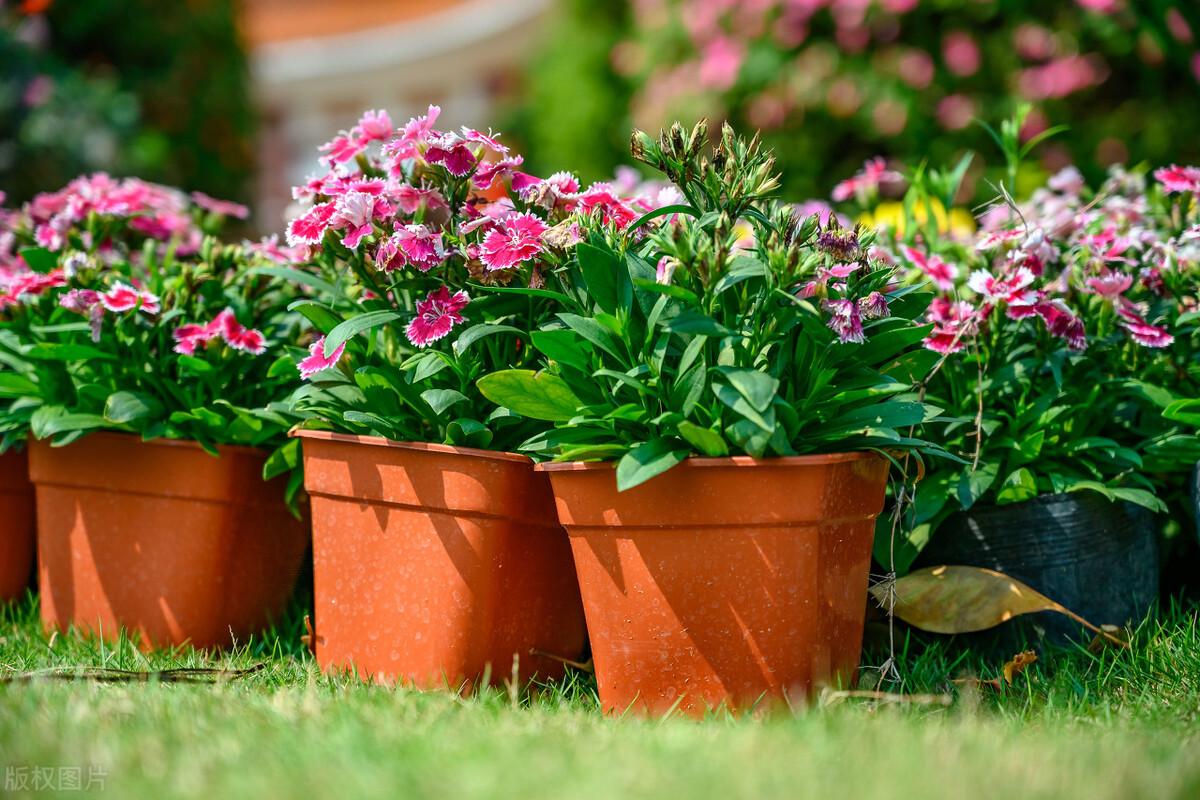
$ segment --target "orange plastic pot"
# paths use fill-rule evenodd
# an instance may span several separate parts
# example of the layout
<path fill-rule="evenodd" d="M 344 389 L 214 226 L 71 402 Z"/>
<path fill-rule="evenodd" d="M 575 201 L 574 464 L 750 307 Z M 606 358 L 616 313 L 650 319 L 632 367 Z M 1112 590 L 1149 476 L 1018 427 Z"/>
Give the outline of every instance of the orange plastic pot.
<path fill-rule="evenodd" d="M 617 492 L 612 464 L 539 464 L 551 477 L 559 518 L 569 532 L 583 599 L 602 706 L 609 712 L 641 711 L 658 716 L 675 708 L 696 716 L 718 707 L 736 711 L 803 699 L 819 684 L 852 682 L 860 655 L 874 523 L 884 501 L 887 462 L 872 454 L 839 454 L 758 460 L 745 457 L 688 460 L 653 480 L 625 492 Z"/>
<path fill-rule="evenodd" d="M 28 476 L 27 454 L 11 450 L 0 456 L 0 604 L 23 596 L 32 575 L 35 547 L 34 510 L 34 490 Z"/>
<path fill-rule="evenodd" d="M 143 648 L 189 643 L 197 647 L 223 646 L 256 632 L 282 613 L 293 590 L 308 543 L 308 524 L 292 516 L 285 507 L 283 485 L 277 480 L 265 484 L 260 477 L 266 453 L 251 448 L 221 447 L 219 458 L 208 454 L 194 442 L 159 439 L 144 442 L 135 436 L 105 432 L 91 434 L 62 448 L 32 441 L 30 448 L 30 475 L 36 487 L 39 577 L 42 619 L 47 628 L 75 627 L 111 638 L 122 628 L 139 637 Z"/>
<path fill-rule="evenodd" d="M 316 659 L 325 670 L 355 669 L 359 675 L 383 682 L 399 682 L 425 688 L 473 686 L 489 674 L 493 683 L 512 678 L 515 662 L 521 679 L 561 676 L 563 664 L 550 655 L 576 659 L 584 647 L 583 613 L 566 534 L 558 524 L 547 478 L 532 471 L 532 462 L 524 456 L 432 444 L 392 442 L 378 437 L 358 437 L 322 431 L 296 431 L 303 440 L 306 487 L 312 500 L 314 544 L 314 626 Z"/>

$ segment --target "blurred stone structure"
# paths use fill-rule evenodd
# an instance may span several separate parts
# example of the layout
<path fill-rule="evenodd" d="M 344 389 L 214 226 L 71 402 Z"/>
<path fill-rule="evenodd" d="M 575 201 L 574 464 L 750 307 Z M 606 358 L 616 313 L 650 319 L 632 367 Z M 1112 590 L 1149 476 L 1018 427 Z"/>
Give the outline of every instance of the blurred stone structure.
<path fill-rule="evenodd" d="M 243 0 L 243 30 L 250 53 L 253 93 L 260 107 L 259 170 L 254 222 L 264 233 L 281 232 L 291 187 L 317 170 L 317 147 L 342 129 L 351 127 L 365 109 L 385 108 L 397 125 L 434 103 L 441 104 L 443 125 L 468 124 L 485 128 L 494 122 L 495 100 L 511 87 L 550 4 L 549 0 Z"/>

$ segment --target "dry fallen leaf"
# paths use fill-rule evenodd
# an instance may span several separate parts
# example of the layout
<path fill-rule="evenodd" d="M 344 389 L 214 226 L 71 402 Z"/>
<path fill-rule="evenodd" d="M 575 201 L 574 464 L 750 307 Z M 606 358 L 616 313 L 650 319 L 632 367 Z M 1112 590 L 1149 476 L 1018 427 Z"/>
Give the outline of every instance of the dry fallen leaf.
<path fill-rule="evenodd" d="M 988 680 L 971 677 L 956 679 L 953 682 L 962 686 L 976 688 L 982 685 L 987 685 L 997 691 L 1001 690 L 1005 684 L 1010 685 L 1014 684 L 1014 678 L 1039 659 L 1033 650 L 1027 650 L 1017 654 L 1002 667 L 1002 676 Z"/>
<path fill-rule="evenodd" d="M 1130 630 L 1124 627 L 1105 624 L 1101 624 L 1101 633 L 1097 634 L 1089 644 L 1088 651 L 1094 654 L 1098 653 L 1107 647 L 1116 646 L 1129 647 Z"/>
<path fill-rule="evenodd" d="M 1052 611 L 1063 614 L 1103 637 L 1111 644 L 1128 647 L 1128 643 L 1092 624 L 1073 612 L 1014 578 L 989 569 L 964 566 L 936 566 L 915 571 L 893 582 L 877 584 L 869 589 L 877 602 L 886 608 L 890 601 L 896 617 L 913 626 L 933 633 L 956 634 L 986 630 L 1020 615 L 1045 611 Z"/>
<path fill-rule="evenodd" d="M 315 653 L 315 641 L 313 629 L 309 614 L 304 614 L 303 623 L 307 634 L 301 636 L 299 641 Z"/>
<path fill-rule="evenodd" d="M 1017 654 L 1004 665 L 1002 672 L 1004 682 L 1011 685 L 1015 676 L 1021 673 L 1028 667 L 1038 660 L 1036 653 L 1030 649 Z"/>

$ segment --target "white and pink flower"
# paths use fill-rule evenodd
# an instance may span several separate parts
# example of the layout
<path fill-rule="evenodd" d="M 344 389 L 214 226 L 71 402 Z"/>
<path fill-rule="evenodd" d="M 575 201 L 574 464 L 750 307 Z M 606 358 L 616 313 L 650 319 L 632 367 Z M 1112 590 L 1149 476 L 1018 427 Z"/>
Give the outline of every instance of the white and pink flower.
<path fill-rule="evenodd" d="M 147 314 L 156 314 L 160 311 L 159 298 L 151 293 L 118 281 L 107 292 L 100 294 L 99 299 L 106 310 L 115 313 L 122 313 L 134 310 L 139 310 Z"/>
<path fill-rule="evenodd" d="M 465 291 L 458 291 L 452 294 L 444 284 L 424 300 L 418 302 L 416 308 L 417 315 L 408 325 L 406 331 L 407 338 L 413 345 L 422 348 L 443 338 L 450 333 L 454 325 L 465 321 L 461 313 L 471 300 Z"/>
<path fill-rule="evenodd" d="M 864 199 L 878 190 L 881 184 L 899 181 L 904 178 L 901 174 L 888 168 L 885 158 L 876 157 L 865 162 L 862 170 L 850 178 L 842 181 L 836 185 L 831 195 L 832 199 L 836 202 L 843 202 L 853 197 Z"/>
<path fill-rule="evenodd" d="M 1162 185 L 1164 193 L 1187 193 L 1200 194 L 1200 167 L 1171 165 L 1154 171 L 1154 177 Z"/>
<path fill-rule="evenodd" d="M 943 291 L 949 291 L 953 289 L 959 273 L 958 267 L 943 260 L 935 254 L 927 254 L 905 245 L 901 245 L 900 250 L 906 260 L 919 269 L 930 279 L 937 288 Z"/>
<path fill-rule="evenodd" d="M 334 367 L 344 354 L 346 344 L 343 342 L 326 357 L 325 350 L 325 337 L 320 337 L 309 346 L 309 355 L 297 364 L 301 379 L 308 380 L 320 372 Z"/>
<path fill-rule="evenodd" d="M 975 270 L 970 276 L 967 283 L 970 288 L 988 301 L 1012 304 L 1029 304 L 1035 300 L 1035 293 L 1027 288 L 1035 279 L 1033 272 L 1027 268 L 1021 267 L 1004 276 L 995 276 L 987 270 Z"/>
<path fill-rule="evenodd" d="M 256 355 L 264 353 L 266 349 L 265 337 L 260 331 L 247 328 L 240 324 L 231 308 L 226 308 L 205 325 L 188 324 L 175 328 L 172 335 L 175 341 L 174 352 L 191 356 L 199 348 L 219 337 L 233 349 Z"/>
<path fill-rule="evenodd" d="M 841 343 L 861 343 L 865 341 L 864 332 L 862 326 L 862 315 L 858 303 L 852 299 L 834 299 L 824 301 L 823 307 L 831 315 L 826 325 L 836 333 Z"/>
<path fill-rule="evenodd" d="M 544 251 L 545 246 L 541 238 L 549 228 L 540 218 L 530 213 L 521 213 L 503 220 L 498 227 L 487 234 L 482 243 L 480 254 L 480 259 L 489 271 L 508 269 L 530 259 Z"/>

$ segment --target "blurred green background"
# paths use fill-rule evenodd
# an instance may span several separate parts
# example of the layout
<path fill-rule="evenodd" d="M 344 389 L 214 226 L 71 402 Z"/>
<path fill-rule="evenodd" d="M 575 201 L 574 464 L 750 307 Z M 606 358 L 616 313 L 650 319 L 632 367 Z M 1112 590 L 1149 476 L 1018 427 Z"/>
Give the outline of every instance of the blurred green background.
<path fill-rule="evenodd" d="M 1024 100 L 1033 104 L 1027 135 L 1060 123 L 1071 127 L 1038 150 L 1036 173 L 1075 163 L 1092 179 L 1113 162 L 1200 162 L 1200 4 L 1192 0 L 491 0 L 365 0 L 352 4 L 306 0 L 189 0 L 170 4 L 139 0 L 1 0 L 0 19 L 0 188 L 19 201 L 88 170 L 107 169 L 272 207 L 260 226 L 273 230 L 287 190 L 314 162 L 313 147 L 369 107 L 387 107 L 399 122 L 427 102 L 447 101 L 446 121 L 498 127 L 525 155 L 531 173 L 572 169 L 587 181 L 609 177 L 627 158 L 629 130 L 704 117 L 762 131 L 778 155 L 789 197 L 827 197 L 832 186 L 875 154 L 904 161 L 948 163 L 964 151 L 994 152 L 976 117 L 996 123 Z M 341 63 L 356 50 L 373 49 L 377 72 L 355 72 Z M 472 34 L 463 21 L 472 17 L 492 19 L 493 34 Z M 503 48 L 505 14 L 522 37 L 520 47 Z M 319 84 L 325 93 L 309 114 L 305 87 Z M 325 56 L 322 43 L 340 37 L 347 49 Z M 405 29 L 436 53 L 419 57 Z M 381 35 L 367 48 L 356 38 L 373 28 Z M 402 73 L 411 77 L 402 87 L 383 80 Z M 271 62 L 256 74 L 256 58 Z"/>

